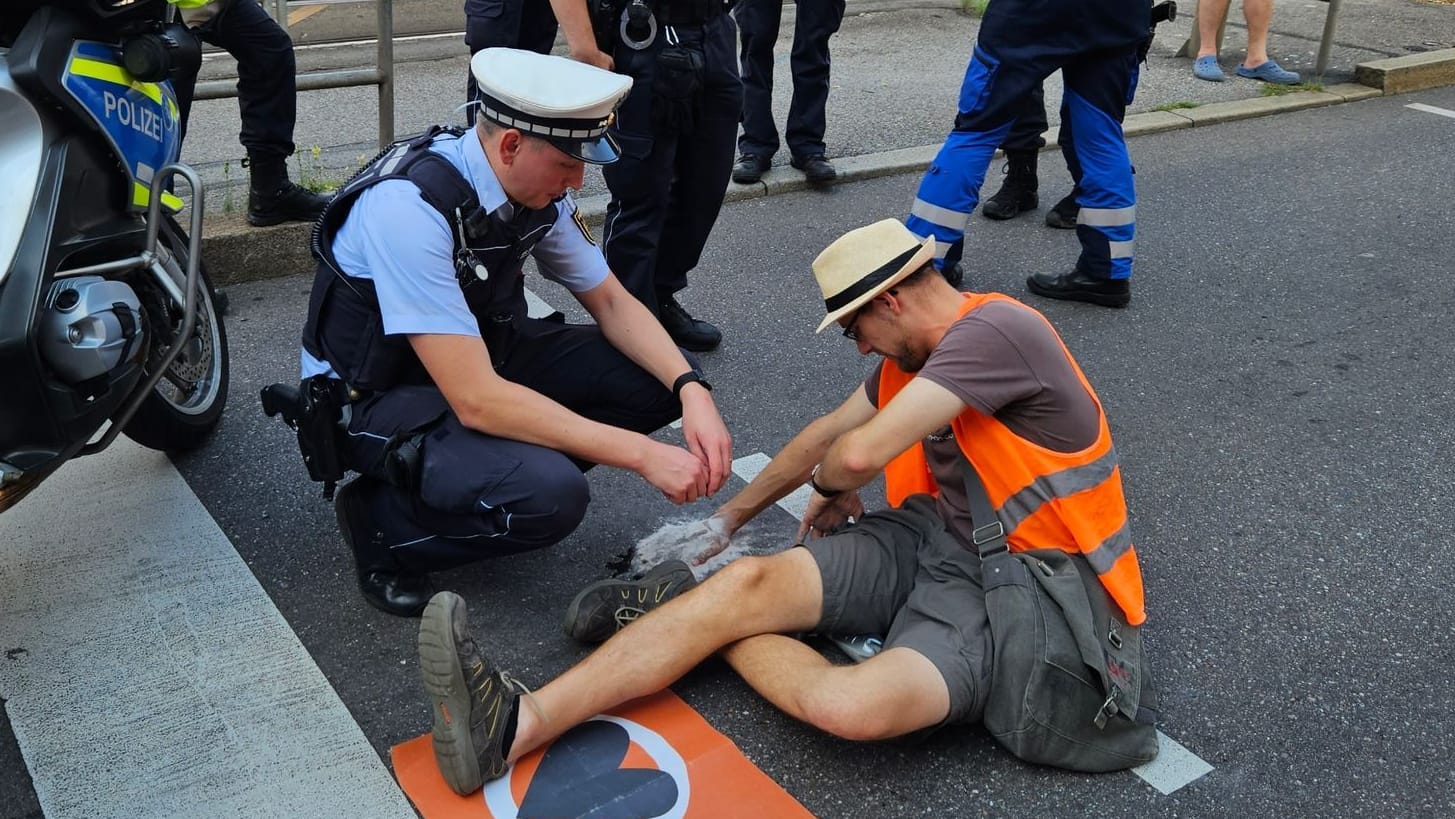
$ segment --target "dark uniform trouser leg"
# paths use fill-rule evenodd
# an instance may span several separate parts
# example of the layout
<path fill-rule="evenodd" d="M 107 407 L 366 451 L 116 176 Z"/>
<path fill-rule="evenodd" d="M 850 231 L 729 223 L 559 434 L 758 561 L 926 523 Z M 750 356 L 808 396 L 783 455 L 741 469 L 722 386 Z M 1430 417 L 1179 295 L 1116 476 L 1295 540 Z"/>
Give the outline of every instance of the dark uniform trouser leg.
<path fill-rule="evenodd" d="M 1062 114 L 1068 145 L 1068 164 L 1078 185 L 1080 210 L 1076 232 L 1083 247 L 1076 268 L 1091 276 L 1125 280 L 1132 275 L 1135 232 L 1135 189 L 1131 163 L 1122 128 L 1125 109 L 1134 94 L 1138 65 L 1134 47 L 1125 50 L 1099 53 L 1067 64 L 1063 69 L 1065 80 Z"/>
<path fill-rule="evenodd" d="M 472 56 L 480 50 L 493 47 L 519 48 L 547 55 L 552 50 L 559 26 L 548 0 L 466 0 L 464 7 L 466 18 L 465 40 Z M 475 102 L 479 97 L 478 88 L 467 66 L 466 91 L 466 102 Z M 474 125 L 475 110 L 473 106 L 466 109 L 466 124 Z"/>
<path fill-rule="evenodd" d="M 279 25 L 270 18 L 258 3 L 250 0 L 236 0 L 224 7 L 222 12 L 197 29 L 196 33 L 201 39 L 230 53 L 237 60 L 239 109 L 242 126 L 239 138 L 249 155 L 285 158 L 294 152 L 293 134 L 296 121 L 296 69 L 292 41 Z M 191 91 L 189 87 L 186 102 L 180 106 L 184 123 L 190 109 Z"/>
<path fill-rule="evenodd" d="M 738 151 L 768 158 L 775 154 L 780 144 L 772 109 L 773 50 L 779 31 L 783 3 L 779 0 L 740 0 L 734 12 L 741 34 L 742 47 L 740 56 L 743 97 L 742 117 L 743 133 L 738 141 Z"/>
<path fill-rule="evenodd" d="M 652 120 L 653 84 L 658 53 L 667 41 L 660 31 L 654 46 L 641 52 L 620 46 L 616 51 L 617 71 L 633 76 L 634 86 L 619 110 L 613 133 L 621 148 L 622 159 L 602 168 L 612 197 L 607 212 L 602 245 L 612 270 L 629 290 L 655 312 L 659 293 L 669 295 L 686 287 L 686 273 L 696 266 L 718 214 L 731 170 L 736 130 L 742 103 L 742 87 L 736 64 L 736 27 L 730 15 L 722 15 L 700 27 L 674 27 L 682 46 L 703 50 L 704 67 L 695 128 L 686 133 L 661 127 Z"/>
<path fill-rule="evenodd" d="M 1025 100 L 1019 115 L 1001 144 L 1000 149 L 1007 154 L 1019 152 L 1033 152 L 1038 151 L 1045 146 L 1044 132 L 1048 129 L 1048 120 L 1045 109 L 1043 83 L 1036 84 Z"/>
<path fill-rule="evenodd" d="M 392 555 L 409 571 L 438 571 L 492 557 L 546 547 L 566 538 L 580 523 L 590 498 L 582 464 L 552 449 L 466 430 L 434 386 L 406 386 L 393 389 L 354 405 L 349 434 L 348 465 L 375 478 L 384 478 L 383 459 L 391 438 L 425 430 L 420 445 L 420 468 L 414 493 L 379 482 L 369 489 L 369 509 Z M 590 419 L 646 433 L 680 416 L 680 406 L 667 389 L 610 345 L 596 328 L 526 320 L 501 371 L 509 379 L 531 387 Z"/>
<path fill-rule="evenodd" d="M 795 32 L 791 55 L 793 91 L 784 137 L 791 154 L 801 158 L 825 154 L 826 104 L 830 89 L 831 66 L 828 40 L 839 30 L 846 8 L 846 0 L 797 0 Z"/>

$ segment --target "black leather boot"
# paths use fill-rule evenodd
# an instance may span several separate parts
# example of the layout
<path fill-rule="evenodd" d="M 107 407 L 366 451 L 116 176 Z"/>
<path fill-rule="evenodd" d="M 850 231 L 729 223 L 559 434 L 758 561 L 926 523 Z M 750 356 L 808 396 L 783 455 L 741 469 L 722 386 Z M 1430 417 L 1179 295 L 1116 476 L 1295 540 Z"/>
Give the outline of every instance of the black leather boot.
<path fill-rule="evenodd" d="M 1025 152 L 1017 151 L 1006 153 L 1006 178 L 1000 190 L 984 203 L 982 212 L 985 217 L 994 220 L 1008 220 L 1023 212 L 1031 211 L 1038 207 L 1037 151 Z"/>
<path fill-rule="evenodd" d="M 1086 302 L 1106 307 L 1123 308 L 1130 303 L 1130 284 L 1128 279 L 1110 279 L 1091 276 L 1076 270 L 1063 274 L 1037 273 L 1027 278 L 1027 287 L 1032 293 L 1048 298 Z"/>
<path fill-rule="evenodd" d="M 259 227 L 276 225 L 288 221 L 312 222 L 320 216 L 329 201 L 329 197 L 322 196 L 289 180 L 286 169 L 286 157 L 269 153 L 250 154 L 245 162 L 250 174 L 250 184 L 247 220 L 252 226 Z"/>
<path fill-rule="evenodd" d="M 1054 205 L 1047 213 L 1045 217 L 1045 224 L 1050 227 L 1060 229 L 1076 229 L 1080 207 L 1076 200 L 1079 194 L 1079 187 L 1074 189 Z"/>
<path fill-rule="evenodd" d="M 680 305 L 672 295 L 658 293 L 659 320 L 674 342 L 684 349 L 695 352 L 707 352 L 715 349 L 720 345 L 722 338 L 721 331 L 711 323 L 694 318 Z"/>
<path fill-rule="evenodd" d="M 339 489 L 334 500 L 336 514 L 340 530 L 353 553 L 360 591 L 367 602 L 384 612 L 403 617 L 419 617 L 435 591 L 426 573 L 410 571 L 401 566 L 384 544 L 382 533 L 374 522 L 369 509 L 369 495 L 378 482 L 371 478 L 361 476 Z"/>

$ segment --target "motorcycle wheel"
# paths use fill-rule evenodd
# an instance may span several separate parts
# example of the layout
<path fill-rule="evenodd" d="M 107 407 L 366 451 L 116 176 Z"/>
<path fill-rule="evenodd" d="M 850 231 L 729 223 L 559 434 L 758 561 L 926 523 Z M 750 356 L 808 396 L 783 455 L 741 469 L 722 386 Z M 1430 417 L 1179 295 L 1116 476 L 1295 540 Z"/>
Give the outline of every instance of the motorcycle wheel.
<path fill-rule="evenodd" d="M 149 448 L 165 451 L 183 451 L 197 448 L 204 443 L 221 419 L 226 402 L 230 375 L 226 334 L 211 282 L 204 263 L 200 271 L 198 311 L 191 337 L 185 340 L 183 349 L 123 431 L 129 438 Z M 147 309 L 151 349 L 148 353 L 149 364 L 158 360 L 173 341 L 182 321 L 182 311 L 155 292 L 152 298 L 142 297 Z M 170 216 L 159 230 L 159 242 L 173 255 L 166 263 L 181 279 L 186 266 L 187 241 L 185 232 Z"/>

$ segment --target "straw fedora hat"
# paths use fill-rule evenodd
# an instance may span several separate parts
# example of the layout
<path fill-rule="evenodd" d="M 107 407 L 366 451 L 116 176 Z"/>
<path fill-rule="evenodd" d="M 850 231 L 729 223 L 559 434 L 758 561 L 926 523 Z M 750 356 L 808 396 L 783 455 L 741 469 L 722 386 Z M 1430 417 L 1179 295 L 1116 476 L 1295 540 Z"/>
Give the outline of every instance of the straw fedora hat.
<path fill-rule="evenodd" d="M 933 259 L 934 237 L 928 237 L 922 241 L 896 219 L 886 219 L 848 232 L 826 247 L 812 263 L 812 269 L 822 292 L 827 314 L 815 332 L 821 332 L 842 317 L 850 314 Z"/>

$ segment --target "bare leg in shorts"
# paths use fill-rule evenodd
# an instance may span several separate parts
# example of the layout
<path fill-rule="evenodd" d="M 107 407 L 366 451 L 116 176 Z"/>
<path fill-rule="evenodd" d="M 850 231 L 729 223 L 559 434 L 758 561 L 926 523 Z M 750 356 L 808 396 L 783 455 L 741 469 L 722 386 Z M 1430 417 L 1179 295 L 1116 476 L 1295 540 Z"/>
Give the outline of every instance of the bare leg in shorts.
<path fill-rule="evenodd" d="M 508 761 L 513 761 L 583 721 L 624 702 L 662 690 L 718 650 L 756 691 L 783 711 L 822 730 L 847 739 L 872 740 L 900 736 L 942 722 L 950 711 L 950 695 L 944 678 L 929 660 L 910 648 L 890 648 L 860 665 L 833 666 L 813 649 L 781 634 L 812 630 L 821 620 L 824 591 L 817 562 L 806 549 L 794 548 L 775 556 L 740 558 L 696 588 L 638 619 L 570 670 L 537 691 L 534 696 L 550 723 L 544 723 L 534 708 L 522 708 Z"/>

